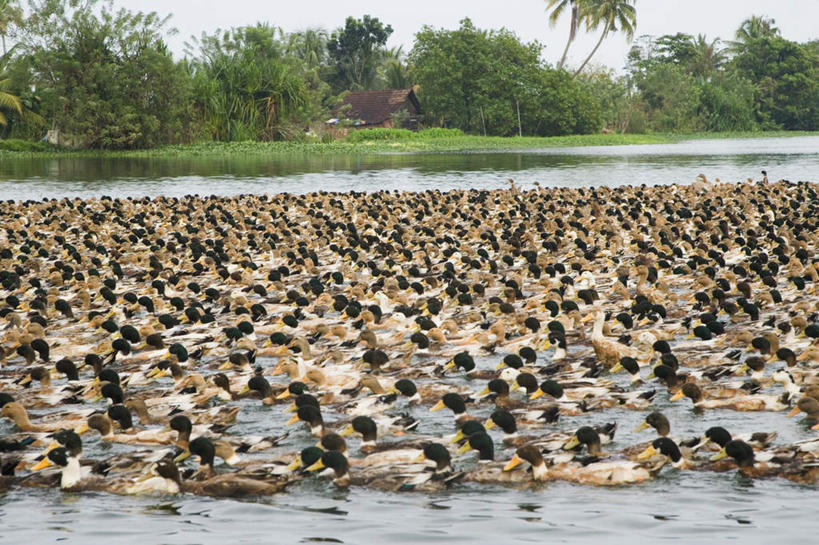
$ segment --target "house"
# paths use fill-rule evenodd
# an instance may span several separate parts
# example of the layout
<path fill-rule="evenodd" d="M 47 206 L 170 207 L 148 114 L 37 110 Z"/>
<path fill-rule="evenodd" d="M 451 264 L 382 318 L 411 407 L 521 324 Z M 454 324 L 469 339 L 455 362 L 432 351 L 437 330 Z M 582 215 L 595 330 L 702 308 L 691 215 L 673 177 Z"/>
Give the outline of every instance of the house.
<path fill-rule="evenodd" d="M 418 118 L 421 113 L 419 101 L 412 89 L 391 89 L 389 90 L 361 91 L 352 91 L 347 94 L 336 113 L 341 115 L 352 121 L 355 128 L 405 128 L 418 131 Z M 338 123 L 337 119 L 329 120 L 330 124 Z"/>

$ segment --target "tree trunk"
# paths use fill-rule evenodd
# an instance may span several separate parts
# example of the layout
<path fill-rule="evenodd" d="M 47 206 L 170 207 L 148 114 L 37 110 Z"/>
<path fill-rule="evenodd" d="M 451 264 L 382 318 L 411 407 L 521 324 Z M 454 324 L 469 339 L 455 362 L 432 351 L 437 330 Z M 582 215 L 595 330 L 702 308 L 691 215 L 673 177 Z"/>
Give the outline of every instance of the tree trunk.
<path fill-rule="evenodd" d="M 608 21 L 606 26 L 601 36 L 596 45 L 589 55 L 582 64 L 573 75 L 573 78 L 576 78 L 583 70 L 594 55 L 600 46 L 607 35 L 609 30 L 610 25 Z"/>
<path fill-rule="evenodd" d="M 576 33 L 578 24 L 578 9 L 576 5 L 572 9 L 571 20 L 570 33 L 565 47 L 561 58 L 557 66 L 558 71 L 564 66 L 570 46 L 576 37 Z"/>

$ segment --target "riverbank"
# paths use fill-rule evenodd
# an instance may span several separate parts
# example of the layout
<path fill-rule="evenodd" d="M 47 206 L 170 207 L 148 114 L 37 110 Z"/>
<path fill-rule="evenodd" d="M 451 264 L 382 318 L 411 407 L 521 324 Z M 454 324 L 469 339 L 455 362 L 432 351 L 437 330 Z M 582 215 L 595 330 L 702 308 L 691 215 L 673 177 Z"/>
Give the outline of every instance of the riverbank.
<path fill-rule="evenodd" d="M 0 156 L 13 157 L 94 157 L 113 158 L 198 157 L 236 155 L 359 155 L 395 153 L 471 152 L 545 148 L 626 145 L 668 144 L 686 140 L 744 138 L 814 136 L 819 132 L 788 131 L 675 134 L 601 134 L 548 137 L 490 137 L 459 134 L 450 136 L 434 130 L 429 134 L 404 131 L 383 131 L 375 130 L 366 135 L 355 133 L 350 137 L 329 142 L 210 142 L 177 146 L 166 146 L 154 149 L 121 151 L 101 150 L 71 150 L 51 149 L 39 143 L 29 148 L 19 142 L 0 141 Z"/>

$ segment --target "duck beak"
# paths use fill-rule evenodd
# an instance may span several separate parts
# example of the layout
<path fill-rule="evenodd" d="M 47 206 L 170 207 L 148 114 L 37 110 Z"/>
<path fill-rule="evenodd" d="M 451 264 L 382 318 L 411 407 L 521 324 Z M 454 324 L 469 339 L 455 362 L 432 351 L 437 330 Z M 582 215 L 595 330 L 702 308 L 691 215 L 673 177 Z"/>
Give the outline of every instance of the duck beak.
<path fill-rule="evenodd" d="M 320 458 L 319 460 L 312 465 L 305 469 L 308 471 L 315 471 L 320 470 L 325 468 L 325 466 Z"/>
<path fill-rule="evenodd" d="M 487 430 L 491 429 L 496 427 L 496 426 L 493 420 L 490 418 L 485 422 L 484 427 Z"/>
<path fill-rule="evenodd" d="M 581 317 L 580 323 L 586 323 L 594 320 L 595 319 L 595 315 L 593 314 L 587 314 L 587 315 L 582 318 Z"/>
<path fill-rule="evenodd" d="M 293 471 L 297 469 L 302 466 L 302 462 L 300 457 L 297 457 L 294 461 L 287 465 L 286 468 L 289 471 Z"/>
<path fill-rule="evenodd" d="M 716 454 L 711 457 L 710 456 L 710 461 L 718 461 L 727 456 L 726 448 L 722 448 L 719 453 Z"/>
<path fill-rule="evenodd" d="M 425 455 L 422 451 L 417 457 L 412 460 L 412 463 L 422 463 L 426 461 L 427 459 Z"/>
<path fill-rule="evenodd" d="M 53 450 L 59 447 L 60 446 L 58 442 L 56 441 L 52 441 L 46 449 L 42 452 L 42 456 L 45 458 L 48 453 Z"/>
<path fill-rule="evenodd" d="M 285 389 L 284 391 L 276 396 L 276 399 L 285 399 L 289 397 L 290 397 L 291 393 L 290 393 L 289 389 Z"/>
<path fill-rule="evenodd" d="M 570 450 L 574 448 L 580 444 L 580 443 L 576 435 L 575 435 L 570 438 L 570 439 L 563 447 L 564 450 Z"/>
<path fill-rule="evenodd" d="M 469 442 L 467 442 L 459 448 L 458 453 L 461 454 L 465 453 L 472 449 L 472 448 L 469 444 Z"/>
<path fill-rule="evenodd" d="M 299 420 L 299 418 L 297 414 L 295 415 L 294 415 L 286 422 L 286 426 L 289 426 L 294 424 L 298 422 Z"/>
<path fill-rule="evenodd" d="M 643 421 L 635 428 L 634 427 L 633 433 L 637 433 L 650 427 L 650 426 L 647 422 Z"/>
<path fill-rule="evenodd" d="M 614 374 L 622 370 L 623 369 L 622 365 L 618 362 L 609 369 L 611 370 L 609 370 L 611 374 Z"/>
<path fill-rule="evenodd" d="M 272 340 L 271 342 L 268 338 L 263 344 L 263 348 L 267 348 L 271 346 L 272 346 Z"/>
<path fill-rule="evenodd" d="M 812 430 L 819 430 L 819 423 L 816 424 L 811 427 Z"/>
<path fill-rule="evenodd" d="M 193 454 L 187 449 L 172 460 L 176 463 L 178 463 L 186 459 L 192 455 Z"/>
<path fill-rule="evenodd" d="M 76 434 L 81 435 L 87 433 L 90 429 L 87 423 L 87 422 L 84 421 L 79 425 L 74 430 Z M 55 442 L 51 444 L 56 448 L 56 442 Z M 49 447 L 50 449 L 53 447 Z"/>
<path fill-rule="evenodd" d="M 489 394 L 490 392 L 490 391 L 487 385 L 478 395 L 480 397 L 482 397 Z"/>
<path fill-rule="evenodd" d="M 683 398 L 685 395 L 682 390 L 681 388 L 680 390 L 673 395 L 669 400 L 669 401 L 673 402 Z"/>
<path fill-rule="evenodd" d="M 290 412 L 294 412 L 297 411 L 298 407 L 297 407 L 296 403 L 292 403 L 284 412 L 286 413 Z"/>
<path fill-rule="evenodd" d="M 450 360 L 447 364 L 445 364 L 443 368 L 445 371 L 451 369 L 455 367 L 455 365 L 454 360 Z"/>
<path fill-rule="evenodd" d="M 37 464 L 31 468 L 31 471 L 38 471 L 54 465 L 52 461 L 46 456 L 44 456 L 42 460 Z"/>
<path fill-rule="evenodd" d="M 641 327 L 650 323 L 650 319 L 646 317 L 647 318 L 644 318 L 638 322 L 638 327 Z"/>
<path fill-rule="evenodd" d="M 737 374 L 740 375 L 744 375 L 748 370 L 749 368 L 746 363 L 745 365 L 744 362 L 737 370 Z"/>
<path fill-rule="evenodd" d="M 458 430 L 458 431 L 451 441 L 451 443 L 457 443 L 463 439 L 465 438 L 465 437 L 462 430 Z"/>
<path fill-rule="evenodd" d="M 445 408 L 445 404 L 444 404 L 443 400 L 439 400 L 434 406 L 430 408 L 430 412 L 434 412 L 442 409 Z"/>
<path fill-rule="evenodd" d="M 548 338 L 541 344 L 541 350 L 548 350 L 552 346 Z"/>
<path fill-rule="evenodd" d="M 247 385 L 245 385 L 239 393 L 239 395 L 244 395 L 250 392 L 250 387 Z"/>
<path fill-rule="evenodd" d="M 689 335 L 685 337 L 685 340 L 689 340 L 694 338 L 695 336 L 695 334 L 694 333 L 690 333 Z"/>
<path fill-rule="evenodd" d="M 787 415 L 789 418 L 794 416 L 801 412 L 801 409 L 797 406 L 793 408 Z"/>
<path fill-rule="evenodd" d="M 506 364 L 502 361 L 496 365 L 495 370 L 498 370 L 504 368 Z"/>
<path fill-rule="evenodd" d="M 224 370 L 229 369 L 232 367 L 232 363 L 228 360 L 227 360 L 218 367 L 219 370 Z"/>
<path fill-rule="evenodd" d="M 659 453 L 656 450 L 653 445 L 649 445 L 648 447 L 638 454 L 637 459 L 642 460 L 647 459 Z"/>
<path fill-rule="evenodd" d="M 513 469 L 522 463 L 524 461 L 516 454 L 514 454 L 510 461 L 504 466 L 503 471 L 509 471 Z"/>
<path fill-rule="evenodd" d="M 32 378 L 30 374 L 28 374 L 21 380 L 19 384 L 21 385 L 25 385 L 29 384 L 32 380 Z"/>
<path fill-rule="evenodd" d="M 534 400 L 546 394 L 540 389 L 537 390 L 537 391 L 532 394 L 529 398 L 530 400 Z"/>
<path fill-rule="evenodd" d="M 354 429 L 352 425 L 350 424 L 341 431 L 339 435 L 343 437 L 349 436 L 349 435 L 353 434 L 355 430 Z"/>

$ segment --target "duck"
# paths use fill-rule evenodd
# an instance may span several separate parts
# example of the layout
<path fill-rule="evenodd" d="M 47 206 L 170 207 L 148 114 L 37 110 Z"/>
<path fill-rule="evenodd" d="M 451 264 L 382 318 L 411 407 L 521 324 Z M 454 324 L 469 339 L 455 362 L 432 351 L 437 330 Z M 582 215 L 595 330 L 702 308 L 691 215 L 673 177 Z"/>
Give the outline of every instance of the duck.
<path fill-rule="evenodd" d="M 735 396 L 723 399 L 707 399 L 702 389 L 696 383 L 686 382 L 680 389 L 669 401 L 675 401 L 685 397 L 691 399 L 696 408 L 707 409 L 728 409 L 740 411 L 784 411 L 789 407 L 784 401 L 782 396 L 756 394 Z"/>

